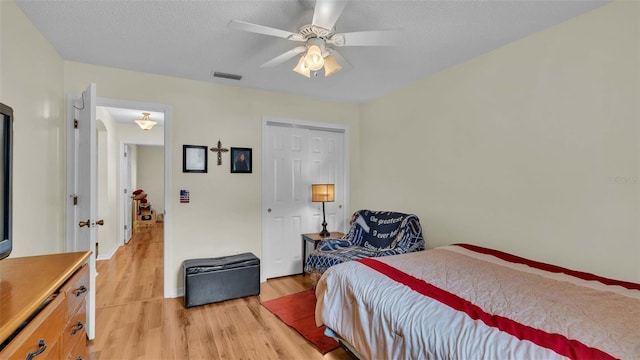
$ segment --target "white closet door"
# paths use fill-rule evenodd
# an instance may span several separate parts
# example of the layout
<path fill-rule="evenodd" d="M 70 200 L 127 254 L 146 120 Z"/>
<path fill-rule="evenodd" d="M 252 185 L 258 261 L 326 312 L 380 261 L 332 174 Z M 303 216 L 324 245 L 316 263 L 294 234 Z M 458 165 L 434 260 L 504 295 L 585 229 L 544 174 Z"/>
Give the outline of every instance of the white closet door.
<path fill-rule="evenodd" d="M 346 191 L 344 180 L 344 133 L 340 133 L 328 131 L 309 130 L 310 142 L 310 147 L 309 151 L 310 163 L 311 168 L 309 170 L 311 181 L 309 185 L 318 183 L 335 184 L 335 201 L 325 203 L 325 213 L 327 224 L 327 230 L 331 232 L 336 231 L 343 231 L 345 227 L 344 200 Z M 312 210 L 312 218 L 311 225 L 307 232 L 320 232 L 322 229 L 322 203 L 310 203 Z"/>
<path fill-rule="evenodd" d="M 303 266 L 301 233 L 320 232 L 322 220 L 322 203 L 311 203 L 311 183 L 334 183 L 336 188 L 336 202 L 325 203 L 328 229 L 332 231 L 344 231 L 345 168 L 344 132 L 340 132 L 320 130 L 315 127 L 271 125 L 267 122 L 264 135 L 263 200 L 263 259 L 264 279 L 301 273 Z"/>

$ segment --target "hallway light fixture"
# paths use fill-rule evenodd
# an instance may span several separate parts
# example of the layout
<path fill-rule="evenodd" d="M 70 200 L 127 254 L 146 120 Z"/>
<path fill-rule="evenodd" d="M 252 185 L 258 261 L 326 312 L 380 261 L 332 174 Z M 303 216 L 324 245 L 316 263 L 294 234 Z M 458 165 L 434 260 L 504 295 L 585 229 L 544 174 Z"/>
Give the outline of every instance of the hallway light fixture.
<path fill-rule="evenodd" d="M 135 121 L 140 127 L 142 129 L 146 131 L 151 129 L 158 123 L 155 121 L 153 121 L 149 119 L 150 113 L 146 112 L 143 112 L 143 118 Z"/>
<path fill-rule="evenodd" d="M 323 208 L 323 222 L 322 224 L 323 228 L 319 235 L 323 237 L 331 235 L 327 229 L 327 225 L 325 215 L 325 202 L 335 202 L 335 188 L 334 184 L 312 184 L 312 202 L 322 202 Z"/>

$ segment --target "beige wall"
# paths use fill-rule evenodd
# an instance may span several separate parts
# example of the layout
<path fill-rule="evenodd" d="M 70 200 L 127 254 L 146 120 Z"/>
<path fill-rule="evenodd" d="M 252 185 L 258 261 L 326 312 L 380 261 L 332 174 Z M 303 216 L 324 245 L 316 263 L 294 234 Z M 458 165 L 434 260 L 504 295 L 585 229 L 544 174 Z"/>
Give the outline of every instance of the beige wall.
<path fill-rule="evenodd" d="M 361 176 L 364 207 L 409 211 L 419 214 L 429 248 L 460 241 L 493 247 L 535 259 L 625 280 L 640 281 L 640 185 L 639 160 L 640 38 L 639 3 L 623 2 L 608 5 L 413 84 L 362 107 L 361 146 L 362 157 Z"/>
<path fill-rule="evenodd" d="M 164 197 L 164 146 L 143 146 L 141 145 L 137 147 L 137 170 L 137 178 L 135 188 L 143 188 L 148 195 L 147 199 L 151 202 L 152 208 L 156 214 L 164 213 L 165 204 Z"/>
<path fill-rule="evenodd" d="M 172 224 L 168 234 L 171 260 L 169 292 L 178 291 L 182 285 L 180 267 L 183 259 L 227 255 L 238 249 L 252 252 L 260 258 L 262 250 L 261 229 L 261 135 L 262 117 L 266 115 L 300 120 L 346 124 L 350 126 L 350 152 L 352 164 L 359 164 L 359 108 L 355 105 L 307 98 L 129 71 L 65 61 L 65 91 L 78 94 L 90 82 L 96 82 L 98 97 L 164 104 L 171 107 L 171 143 L 167 145 L 172 157 L 171 172 L 170 199 L 165 199 L 167 219 Z M 236 146 L 253 148 L 253 175 L 240 177 L 230 174 L 227 154 L 222 166 L 217 166 L 214 157 L 209 156 L 209 173 L 182 173 L 182 144 L 215 146 L 219 138 L 226 147 Z M 191 192 L 191 203 L 181 205 L 178 201 L 180 188 Z M 358 171 L 352 171 L 351 184 L 359 184 Z M 352 203 L 356 195 L 352 190 L 351 197 Z"/>
<path fill-rule="evenodd" d="M 65 99 L 63 83 L 63 60 L 55 50 L 26 18 L 14 2 L 0 1 L 1 16 L 0 23 L 0 101 L 12 107 L 14 111 L 14 141 L 13 230 L 14 246 L 11 257 L 62 252 L 64 248 L 65 224 L 65 158 L 66 154 L 65 139 Z"/>

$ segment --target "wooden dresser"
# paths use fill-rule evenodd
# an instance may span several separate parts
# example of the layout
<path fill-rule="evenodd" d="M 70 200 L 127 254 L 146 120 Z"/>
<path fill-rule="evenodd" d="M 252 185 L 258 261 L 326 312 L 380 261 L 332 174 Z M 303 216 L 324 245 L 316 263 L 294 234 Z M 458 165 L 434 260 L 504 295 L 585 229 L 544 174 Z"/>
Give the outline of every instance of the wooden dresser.
<path fill-rule="evenodd" d="M 91 252 L 68 253 L 7 259 L 0 261 L 0 359 L 71 359 L 75 360 L 86 359 L 86 297 L 89 291 L 89 271 L 88 260 Z"/>

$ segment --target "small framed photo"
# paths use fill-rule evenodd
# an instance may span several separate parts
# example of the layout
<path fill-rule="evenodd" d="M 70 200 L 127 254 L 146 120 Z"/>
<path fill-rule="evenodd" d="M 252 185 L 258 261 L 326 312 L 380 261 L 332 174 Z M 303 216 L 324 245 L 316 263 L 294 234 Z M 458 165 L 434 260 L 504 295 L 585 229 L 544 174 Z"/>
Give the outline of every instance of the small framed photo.
<path fill-rule="evenodd" d="M 231 161 L 231 173 L 252 173 L 252 148 L 239 148 L 231 147 L 230 151 Z"/>
<path fill-rule="evenodd" d="M 207 155 L 207 146 L 189 145 L 183 145 L 183 172 L 188 173 L 207 173 L 208 166 Z"/>

